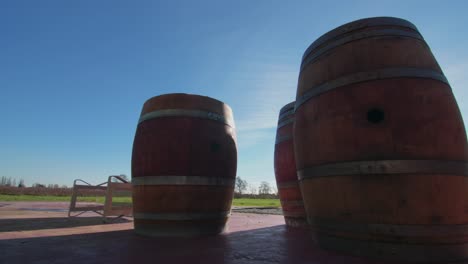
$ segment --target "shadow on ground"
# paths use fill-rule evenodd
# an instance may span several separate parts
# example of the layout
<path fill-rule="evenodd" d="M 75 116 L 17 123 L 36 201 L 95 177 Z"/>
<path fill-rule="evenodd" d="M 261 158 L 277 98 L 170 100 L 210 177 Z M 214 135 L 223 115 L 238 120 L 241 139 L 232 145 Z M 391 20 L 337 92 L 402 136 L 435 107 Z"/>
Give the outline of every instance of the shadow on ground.
<path fill-rule="evenodd" d="M 84 226 L 98 225 L 105 224 L 103 217 L 53 217 L 49 218 L 26 218 L 4 219 L 0 219 L 0 232 L 17 231 L 25 231 L 47 229 L 62 228 L 66 228 Z M 113 223 L 127 223 L 133 221 L 123 218 L 118 218 L 107 221 Z"/>
<path fill-rule="evenodd" d="M 149 238 L 136 235 L 132 230 L 116 231 L 86 234 L 19 239 L 0 240 L 0 247 L 4 253 L 0 254 L 0 263 L 121 263 L 168 263 L 172 264 L 185 263 L 206 263 L 269 264 L 275 263 L 286 264 L 302 263 L 317 264 L 384 264 L 382 262 L 346 256 L 318 249 L 313 243 L 306 230 L 287 230 L 283 224 L 266 228 L 223 234 L 218 236 L 183 238 Z"/>

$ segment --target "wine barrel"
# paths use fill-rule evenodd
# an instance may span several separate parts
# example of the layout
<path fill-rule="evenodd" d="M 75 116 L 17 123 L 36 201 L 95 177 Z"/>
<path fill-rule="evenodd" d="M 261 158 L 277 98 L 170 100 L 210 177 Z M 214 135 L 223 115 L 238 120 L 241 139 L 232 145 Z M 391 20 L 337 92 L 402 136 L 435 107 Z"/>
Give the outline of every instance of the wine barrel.
<path fill-rule="evenodd" d="M 204 96 L 185 94 L 167 94 L 154 97 L 144 103 L 133 143 L 132 166 L 133 202 L 135 233 L 148 236 L 185 236 L 215 234 L 222 232 L 230 214 L 236 174 L 237 156 L 236 137 L 232 112 L 229 106 L 217 100 Z"/>
<path fill-rule="evenodd" d="M 307 223 L 303 201 L 299 186 L 299 182 L 297 176 L 294 152 L 293 138 L 292 136 L 294 120 L 294 107 L 295 101 L 286 105 L 280 110 L 276 136 L 276 140 L 274 154 L 274 164 L 275 176 L 282 209 L 286 225 L 290 227 L 307 227 Z"/>
<path fill-rule="evenodd" d="M 303 56 L 297 91 L 294 133 L 296 164 L 308 220 L 319 244 L 323 247 L 350 252 L 354 254 L 421 262 L 459 260 L 468 258 L 468 219 L 467 140 L 462 118 L 450 86 L 426 42 L 413 24 L 405 20 L 388 17 L 381 17 L 358 20 L 341 26 L 327 33 L 312 43 Z"/>

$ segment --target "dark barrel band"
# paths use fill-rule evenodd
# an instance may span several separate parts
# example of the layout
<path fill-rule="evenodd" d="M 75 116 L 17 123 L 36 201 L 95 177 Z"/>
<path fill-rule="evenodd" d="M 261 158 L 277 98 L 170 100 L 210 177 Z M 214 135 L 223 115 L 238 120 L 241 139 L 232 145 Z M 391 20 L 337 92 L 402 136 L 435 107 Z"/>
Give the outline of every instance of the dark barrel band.
<path fill-rule="evenodd" d="M 386 68 L 372 71 L 355 73 L 355 74 L 346 75 L 336 79 L 311 88 L 296 100 L 295 111 L 303 104 L 312 98 L 319 95 L 341 87 L 363 82 L 395 78 L 423 78 L 436 80 L 448 84 L 446 77 L 442 73 L 429 69 L 402 67 L 396 68 Z"/>
<path fill-rule="evenodd" d="M 296 187 L 299 188 L 299 183 L 296 179 L 296 181 L 292 181 L 277 183 L 277 188 L 280 189 Z"/>
<path fill-rule="evenodd" d="M 226 211 L 222 212 L 199 213 L 152 213 L 134 212 L 134 219 L 149 220 L 162 220 L 183 221 L 193 220 L 214 219 L 220 219 L 225 218 L 230 216 L 230 211 Z"/>
<path fill-rule="evenodd" d="M 468 176 L 468 163 L 465 161 L 454 161 L 432 160 L 378 160 L 374 161 L 369 161 L 347 162 L 319 165 L 297 171 L 299 180 L 305 180 L 319 177 L 340 176 L 363 175 L 386 174 L 436 174 L 447 175 Z"/>
<path fill-rule="evenodd" d="M 301 73 L 307 66 L 318 58 L 334 48 L 341 46 L 347 43 L 364 39 L 368 38 L 379 37 L 390 37 L 388 36 L 397 37 L 404 37 L 417 39 L 421 41 L 424 41 L 423 37 L 417 32 L 404 30 L 400 29 L 379 29 L 375 30 L 369 30 L 369 31 L 354 33 L 356 34 L 347 35 L 332 42 L 321 48 L 317 49 L 311 54 L 312 50 L 308 56 L 304 57 L 300 69 Z"/>
<path fill-rule="evenodd" d="M 146 113 L 139 118 L 138 124 L 151 119 L 165 117 L 190 117 L 206 119 L 216 121 L 224 124 L 234 128 L 234 121 L 230 118 L 224 116 L 217 113 L 200 110 L 186 109 L 165 109 L 161 110 L 158 110 Z"/>
<path fill-rule="evenodd" d="M 217 177 L 199 176 L 146 176 L 142 177 L 132 177 L 132 186 L 159 185 L 199 185 L 222 186 L 235 186 L 235 179 Z"/>
<path fill-rule="evenodd" d="M 399 261 L 396 263 L 410 263 L 414 262 L 421 263 L 445 263 L 464 260 L 468 259 L 468 255 L 467 251 L 468 243 L 438 244 L 417 244 L 403 243 L 399 241 L 394 242 L 369 240 L 361 240 L 351 239 L 320 233 L 315 235 L 317 241 L 322 248 L 340 252 L 347 252 L 353 255 L 358 255 L 394 261 Z"/>
<path fill-rule="evenodd" d="M 294 114 L 294 105 L 291 106 L 293 107 L 289 109 L 289 110 L 282 113 L 280 115 L 278 119 L 279 121 L 277 122 L 281 122 L 283 119 L 287 119 L 291 118 L 290 116 Z"/>
<path fill-rule="evenodd" d="M 468 236 L 468 224 L 448 225 L 428 225 L 414 224 L 408 225 L 394 224 L 354 223 L 346 221 L 338 221 L 331 219 L 309 218 L 309 222 L 313 227 L 326 232 L 327 230 L 331 231 L 346 232 L 360 234 L 379 235 L 403 237 L 443 237 L 464 236 Z"/>
<path fill-rule="evenodd" d="M 292 135 L 286 135 L 282 136 L 277 136 L 276 139 L 275 144 L 279 144 L 286 141 L 292 140 Z"/>
<path fill-rule="evenodd" d="M 281 202 L 282 206 L 304 206 L 304 204 L 302 200 L 291 200 L 287 201 L 283 200 Z"/>
<path fill-rule="evenodd" d="M 175 226 L 159 225 L 141 226 L 136 219 L 135 224 L 135 233 L 140 235 L 154 237 L 185 237 L 190 236 L 211 235 L 215 235 L 223 232 L 225 226 L 216 225 L 207 227 L 203 227 L 191 225 L 187 225 L 183 222 Z M 178 225 L 183 225 L 182 227 Z"/>
<path fill-rule="evenodd" d="M 290 124 L 294 122 L 294 117 L 291 117 L 291 118 L 284 120 L 278 123 L 277 129 L 278 129 L 285 126 Z"/>
<path fill-rule="evenodd" d="M 418 30 L 415 25 L 408 21 L 403 19 L 392 17 L 376 17 L 372 18 L 368 18 L 362 19 L 345 24 L 334 29 L 326 33 L 320 37 L 310 45 L 304 53 L 303 59 L 307 57 L 313 50 L 327 42 L 341 35 L 349 33 L 353 31 L 360 30 L 365 28 L 386 26 L 393 27 L 401 27 L 416 31 L 417 32 Z"/>
<path fill-rule="evenodd" d="M 355 223 L 339 221 L 332 219 L 312 218 L 308 218 L 311 228 L 316 233 L 315 237 L 320 245 L 325 248 L 341 251 L 358 253 L 359 255 L 363 255 L 382 258 L 383 257 L 390 259 L 428 263 L 434 262 L 439 263 L 444 263 L 457 260 L 468 259 L 468 253 L 466 250 L 468 243 L 462 239 L 468 235 L 468 224 L 444 225 L 423 225 L 419 224 L 405 225 L 393 224 Z M 368 239 L 358 239 L 351 237 L 353 234 L 359 237 L 363 235 L 368 236 Z M 426 240 L 431 237 L 433 242 L 422 243 L 418 240 Z M 445 241 L 438 241 L 433 238 L 443 238 Z"/>
<path fill-rule="evenodd" d="M 298 212 L 284 211 L 283 209 L 283 214 L 284 216 L 290 218 L 288 217 L 297 218 L 302 218 L 304 222 L 305 221 L 306 221 L 305 217 L 305 212 Z M 288 224 L 288 220 L 291 220 L 289 219 L 284 219 L 286 220 L 286 224 L 291 225 L 289 224 Z"/>

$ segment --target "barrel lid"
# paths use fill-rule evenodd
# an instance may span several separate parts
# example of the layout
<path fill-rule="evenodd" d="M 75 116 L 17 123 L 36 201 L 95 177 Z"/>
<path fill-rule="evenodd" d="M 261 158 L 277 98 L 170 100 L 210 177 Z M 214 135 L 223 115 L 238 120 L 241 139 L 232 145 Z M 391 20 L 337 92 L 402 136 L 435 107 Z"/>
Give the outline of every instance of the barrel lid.
<path fill-rule="evenodd" d="M 198 98 L 203 100 L 215 102 L 215 103 L 227 105 L 227 104 L 221 101 L 211 97 L 202 95 L 185 93 L 166 93 L 168 94 L 163 94 L 151 97 L 152 98 L 147 99 L 145 103 L 151 102 L 151 101 L 159 99 L 172 97 L 175 98 Z"/>
<path fill-rule="evenodd" d="M 304 53 L 302 60 L 303 60 L 314 50 L 323 44 L 332 39 L 344 34 L 361 29 L 368 27 L 381 26 L 390 26 L 405 27 L 413 30 L 418 31 L 415 25 L 408 21 L 400 18 L 392 17 L 373 17 L 371 18 L 366 18 L 347 23 L 332 30 L 326 33 L 320 37 L 309 46 Z"/>
<path fill-rule="evenodd" d="M 169 93 L 152 97 L 147 100 L 144 104 L 142 113 L 154 110 L 160 108 L 178 108 L 197 109 L 201 109 L 219 111 L 228 109 L 230 113 L 232 112 L 231 108 L 225 103 L 216 99 L 206 96 L 194 94 L 180 93 Z"/>
<path fill-rule="evenodd" d="M 295 106 L 295 101 L 294 101 L 292 102 L 291 102 L 282 107 L 279 114 L 278 123 L 278 129 L 285 125 L 289 124 L 289 123 L 293 122 L 294 118 Z"/>

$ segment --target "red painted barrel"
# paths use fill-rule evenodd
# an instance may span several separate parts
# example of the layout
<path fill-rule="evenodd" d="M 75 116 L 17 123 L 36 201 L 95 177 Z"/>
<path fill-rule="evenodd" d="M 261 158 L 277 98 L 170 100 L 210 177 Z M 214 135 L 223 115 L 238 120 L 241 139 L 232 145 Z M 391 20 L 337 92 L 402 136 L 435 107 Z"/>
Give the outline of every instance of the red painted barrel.
<path fill-rule="evenodd" d="M 304 206 L 297 175 L 294 154 L 293 136 L 292 138 L 294 119 L 294 107 L 295 101 L 284 106 L 280 111 L 277 130 L 274 157 L 274 162 L 275 176 L 282 209 L 285 220 L 287 226 L 294 227 L 306 227 L 307 223 Z"/>
<path fill-rule="evenodd" d="M 467 140 L 462 118 L 450 86 L 427 44 L 415 26 L 409 22 L 401 19 L 384 17 L 359 20 L 339 27 L 322 36 L 309 47 L 303 57 L 299 79 L 296 104 L 294 135 L 296 163 L 307 215 L 318 241 L 323 247 L 350 252 L 354 254 L 410 261 L 432 262 L 436 261 L 443 262 L 468 258 L 468 191 Z"/>
<path fill-rule="evenodd" d="M 152 236 L 185 236 L 222 233 L 230 213 L 236 175 L 237 157 L 236 137 L 232 112 L 229 106 L 217 100 L 204 96 L 184 94 L 166 94 L 154 97 L 145 102 L 139 121 L 133 145 L 132 166 L 133 201 L 135 230 L 137 234 Z"/>

